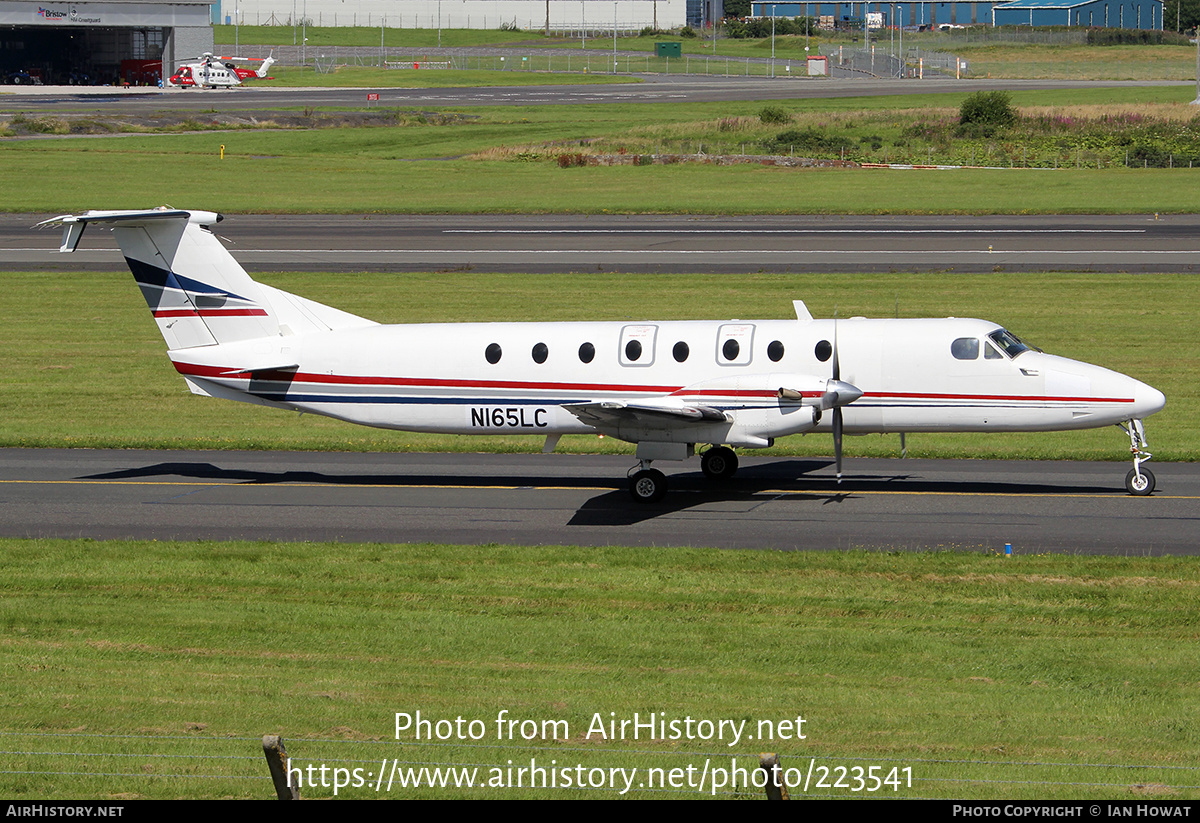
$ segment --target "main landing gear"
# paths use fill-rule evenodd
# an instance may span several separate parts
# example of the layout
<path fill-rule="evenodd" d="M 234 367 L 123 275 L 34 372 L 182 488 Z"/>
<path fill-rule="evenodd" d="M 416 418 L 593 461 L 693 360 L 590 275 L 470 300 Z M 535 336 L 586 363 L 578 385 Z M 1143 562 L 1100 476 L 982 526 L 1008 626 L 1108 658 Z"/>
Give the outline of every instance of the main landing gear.
<path fill-rule="evenodd" d="M 723 446 L 713 446 L 701 454 L 701 470 L 710 480 L 726 480 L 730 478 L 736 473 L 738 466 L 738 459 L 736 453 L 730 448 Z"/>
<path fill-rule="evenodd" d="M 665 497 L 668 489 L 666 476 L 659 470 L 650 468 L 651 459 L 642 459 L 636 468 L 631 470 L 630 494 L 637 503 L 657 503 Z M 701 468 L 706 477 L 715 481 L 723 481 L 732 477 L 738 469 L 738 458 L 733 449 L 723 446 L 712 446 L 701 455 Z"/>
<path fill-rule="evenodd" d="M 1154 491 L 1156 483 L 1154 474 L 1148 469 L 1142 468 L 1142 464 L 1152 458 L 1152 454 L 1144 450 L 1148 445 L 1145 435 L 1143 421 L 1139 419 L 1131 419 L 1128 426 L 1119 424 L 1122 429 L 1129 435 L 1131 445 L 1130 450 L 1133 456 L 1134 468 L 1127 474 L 1125 482 L 1126 488 L 1129 494 L 1137 496 L 1148 496 Z"/>

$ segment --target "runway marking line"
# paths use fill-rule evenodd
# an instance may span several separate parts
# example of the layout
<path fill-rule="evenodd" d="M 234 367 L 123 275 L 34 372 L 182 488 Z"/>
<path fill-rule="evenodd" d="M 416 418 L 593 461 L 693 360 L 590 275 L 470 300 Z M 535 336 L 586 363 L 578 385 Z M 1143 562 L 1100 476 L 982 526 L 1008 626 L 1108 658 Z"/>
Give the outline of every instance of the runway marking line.
<path fill-rule="evenodd" d="M 55 485 L 119 485 L 142 486 L 235 487 L 253 486 L 260 487 L 360 488 L 520 490 L 568 490 L 609 491 L 622 488 L 620 484 L 601 486 L 507 485 L 440 484 L 389 484 L 246 481 L 215 482 L 197 481 L 77 480 L 0 480 L 0 484 Z M 833 490 L 817 489 L 757 489 L 751 495 L 833 495 L 856 496 L 944 496 L 967 497 L 1015 497 L 1108 499 L 1119 495 L 1115 488 L 1110 494 L 1098 489 L 1095 494 L 1041 492 L 968 492 L 946 491 L 865 490 L 843 489 L 839 487 Z M 1154 494 L 1152 498 L 1175 500 L 1200 500 L 1200 495 L 1172 495 Z M 679 489 L 674 493 L 702 493 L 698 490 Z M 1127 494 L 1120 497 L 1133 498 Z"/>

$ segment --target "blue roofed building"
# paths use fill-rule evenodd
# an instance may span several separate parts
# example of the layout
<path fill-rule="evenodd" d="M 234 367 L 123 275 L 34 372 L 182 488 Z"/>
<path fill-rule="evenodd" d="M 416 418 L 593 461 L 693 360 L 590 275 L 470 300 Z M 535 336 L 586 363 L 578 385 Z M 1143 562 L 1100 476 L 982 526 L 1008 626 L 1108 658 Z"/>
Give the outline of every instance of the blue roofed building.
<path fill-rule="evenodd" d="M 1161 30 L 1163 26 L 1163 0 L 1012 0 L 1008 2 L 921 2 L 914 0 L 903 2 L 824 2 L 797 0 L 786 2 L 767 2 L 752 0 L 751 17 L 828 17 L 840 24 L 853 20 L 861 20 L 865 13 L 879 13 L 885 26 L 923 27 L 984 25 L 1007 26 L 1071 26 Z"/>
<path fill-rule="evenodd" d="M 839 24 L 852 20 L 861 20 L 865 13 L 879 14 L 884 26 L 931 27 L 946 24 L 965 26 L 991 24 L 992 2 L 864 2 L 860 0 L 853 2 L 809 2 L 794 0 L 787 2 L 767 2 L 751 0 L 751 17 L 830 17 Z"/>
<path fill-rule="evenodd" d="M 1000 26 L 1024 25 L 1037 26 L 1071 26 L 1163 30 L 1163 0 L 1033 0 L 1011 0 L 1011 2 L 999 3 L 993 7 L 993 25 Z"/>

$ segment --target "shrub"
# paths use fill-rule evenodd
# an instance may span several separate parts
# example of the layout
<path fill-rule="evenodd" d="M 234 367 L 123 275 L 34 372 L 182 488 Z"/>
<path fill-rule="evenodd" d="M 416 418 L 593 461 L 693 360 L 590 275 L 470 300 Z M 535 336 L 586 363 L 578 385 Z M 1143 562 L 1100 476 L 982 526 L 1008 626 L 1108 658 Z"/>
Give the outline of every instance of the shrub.
<path fill-rule="evenodd" d="M 847 136 L 835 134 L 827 134 L 819 129 L 810 127 L 802 130 L 791 129 L 781 132 L 772 140 L 767 141 L 763 144 L 770 150 L 780 153 L 784 153 L 790 150 L 820 153 L 840 153 L 841 148 L 850 145 L 855 142 Z"/>
<path fill-rule="evenodd" d="M 1011 103 L 1011 98 L 1007 92 L 999 91 L 981 91 L 969 95 L 960 106 L 960 125 L 966 126 L 975 124 L 995 128 L 1009 126 L 1017 120 L 1017 114 Z"/>
<path fill-rule="evenodd" d="M 774 125 L 790 123 L 792 119 L 791 113 L 779 106 L 767 106 L 759 111 L 759 119 L 764 124 Z"/>
<path fill-rule="evenodd" d="M 695 38 L 698 36 L 695 30 L 689 26 L 685 26 L 679 31 L 679 36 L 683 38 Z"/>

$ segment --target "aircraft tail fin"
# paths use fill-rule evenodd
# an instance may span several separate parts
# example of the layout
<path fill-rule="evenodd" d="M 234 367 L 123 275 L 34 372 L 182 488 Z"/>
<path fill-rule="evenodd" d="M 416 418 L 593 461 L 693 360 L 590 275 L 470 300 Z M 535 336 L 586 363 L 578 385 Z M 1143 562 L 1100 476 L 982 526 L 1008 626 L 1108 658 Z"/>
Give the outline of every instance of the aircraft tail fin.
<path fill-rule="evenodd" d="M 273 55 L 273 49 L 268 56 L 261 64 L 255 74 L 258 78 L 262 79 L 267 77 L 269 69 L 275 62 Z"/>
<path fill-rule="evenodd" d="M 221 220 L 222 216 L 213 212 L 164 209 L 121 211 L 90 211 L 80 215 L 65 215 L 45 221 L 38 226 L 62 224 L 64 230 L 61 252 L 74 252 L 87 225 L 96 224 L 110 227 L 170 350 L 365 325 L 372 322 L 255 282 L 207 228 Z"/>

